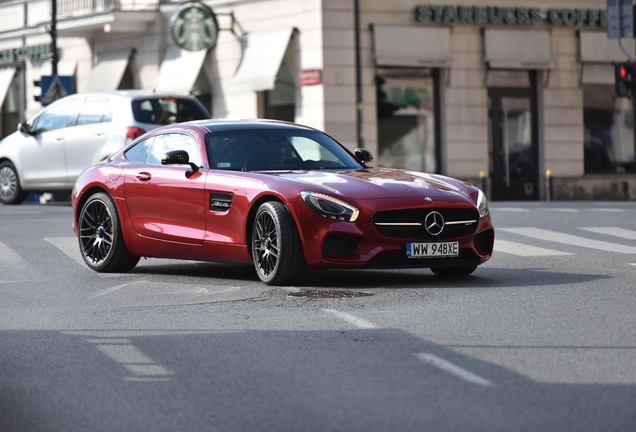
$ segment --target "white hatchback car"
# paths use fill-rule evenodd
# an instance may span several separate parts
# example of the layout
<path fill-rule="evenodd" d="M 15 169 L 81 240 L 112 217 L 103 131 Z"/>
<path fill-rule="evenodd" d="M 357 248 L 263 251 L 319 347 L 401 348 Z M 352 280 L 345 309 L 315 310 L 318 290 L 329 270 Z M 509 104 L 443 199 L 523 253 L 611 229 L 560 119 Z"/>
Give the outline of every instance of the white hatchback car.
<path fill-rule="evenodd" d="M 209 112 L 196 98 L 189 96 L 176 96 L 136 90 L 111 92 L 75 94 L 65 97 L 49 105 L 27 122 L 19 124 L 18 130 L 0 141 L 0 202 L 6 204 L 17 204 L 23 202 L 29 192 L 70 191 L 80 173 L 86 168 L 105 159 L 137 137 L 159 126 L 186 121 L 211 118 Z"/>

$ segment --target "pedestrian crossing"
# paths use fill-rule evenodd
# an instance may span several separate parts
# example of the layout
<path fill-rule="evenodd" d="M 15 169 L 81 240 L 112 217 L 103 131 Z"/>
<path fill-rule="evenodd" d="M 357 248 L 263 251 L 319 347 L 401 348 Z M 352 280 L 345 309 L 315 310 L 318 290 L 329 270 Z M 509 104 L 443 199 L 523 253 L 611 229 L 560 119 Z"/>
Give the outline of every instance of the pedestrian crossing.
<path fill-rule="evenodd" d="M 515 228 L 499 228 L 495 232 L 502 232 L 545 242 L 551 245 L 565 245 L 622 254 L 632 254 L 636 255 L 636 246 L 631 246 L 613 241 L 609 241 L 597 240 L 586 237 L 539 228 L 531 227 L 519 227 Z M 620 237 L 628 240 L 636 237 L 636 231 L 615 227 L 604 227 L 601 231 L 596 228 L 582 227 L 581 230 L 599 233 L 605 235 Z M 507 241 L 499 241 L 495 240 L 495 250 L 501 252 L 524 256 L 525 251 L 530 249 L 526 244 Z M 562 255 L 563 253 L 555 249 L 552 254 L 548 254 L 551 248 L 546 248 L 540 253 L 544 256 L 554 255 L 552 256 Z"/>
<path fill-rule="evenodd" d="M 621 256 L 630 256 L 630 260 L 636 258 L 636 230 L 610 226 L 602 227 L 581 226 L 583 227 L 572 228 L 570 233 L 566 233 L 537 227 L 502 227 L 496 228 L 496 236 L 494 248 L 496 254 L 504 254 L 523 257 L 565 257 L 579 254 L 585 251 L 600 251 Z M 31 263 L 29 257 L 22 256 L 6 244 L 0 241 L 0 276 L 0 283 L 15 282 L 33 279 L 36 263 Z M 50 237 L 41 239 L 54 246 L 61 253 L 65 255 L 78 265 L 88 270 L 83 261 L 79 250 L 76 237 Z"/>

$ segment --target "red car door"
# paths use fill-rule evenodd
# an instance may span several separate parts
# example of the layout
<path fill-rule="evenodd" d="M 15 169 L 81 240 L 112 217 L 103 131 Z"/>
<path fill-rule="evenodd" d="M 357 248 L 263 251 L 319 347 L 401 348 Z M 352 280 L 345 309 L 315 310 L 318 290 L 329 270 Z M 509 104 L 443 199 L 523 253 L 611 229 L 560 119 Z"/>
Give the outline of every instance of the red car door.
<path fill-rule="evenodd" d="M 205 231 L 205 210 L 206 206 L 204 190 L 206 173 L 204 169 L 191 174 L 192 168 L 188 165 L 161 165 L 161 159 L 166 152 L 174 150 L 186 150 L 190 156 L 190 160 L 200 166 L 200 157 L 196 140 L 188 135 L 175 133 L 157 136 L 149 147 L 149 156 L 145 163 L 135 163 L 125 166 L 125 191 L 126 203 L 133 228 L 140 235 L 155 239 L 192 244 L 202 244 Z"/>

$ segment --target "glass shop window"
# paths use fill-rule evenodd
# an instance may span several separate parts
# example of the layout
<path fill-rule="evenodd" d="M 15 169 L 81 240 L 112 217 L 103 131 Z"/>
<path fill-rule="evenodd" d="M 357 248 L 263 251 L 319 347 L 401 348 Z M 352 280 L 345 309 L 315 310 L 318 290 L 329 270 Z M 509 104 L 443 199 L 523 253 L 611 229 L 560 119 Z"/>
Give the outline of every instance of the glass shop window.
<path fill-rule="evenodd" d="M 613 85 L 593 84 L 595 85 L 583 85 L 584 105 L 584 158 L 586 174 L 607 173 L 636 172 L 636 166 L 634 154 L 634 135 L 632 103 L 628 98 L 615 98 Z"/>

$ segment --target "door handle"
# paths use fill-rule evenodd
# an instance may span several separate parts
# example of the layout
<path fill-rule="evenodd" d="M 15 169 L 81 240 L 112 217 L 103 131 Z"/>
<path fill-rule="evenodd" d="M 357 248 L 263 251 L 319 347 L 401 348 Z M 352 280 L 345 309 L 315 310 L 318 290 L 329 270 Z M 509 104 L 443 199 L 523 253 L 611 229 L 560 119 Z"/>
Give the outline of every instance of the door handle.
<path fill-rule="evenodd" d="M 147 181 L 151 180 L 151 174 L 147 172 L 141 172 L 136 175 L 137 180 L 142 181 Z"/>

